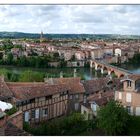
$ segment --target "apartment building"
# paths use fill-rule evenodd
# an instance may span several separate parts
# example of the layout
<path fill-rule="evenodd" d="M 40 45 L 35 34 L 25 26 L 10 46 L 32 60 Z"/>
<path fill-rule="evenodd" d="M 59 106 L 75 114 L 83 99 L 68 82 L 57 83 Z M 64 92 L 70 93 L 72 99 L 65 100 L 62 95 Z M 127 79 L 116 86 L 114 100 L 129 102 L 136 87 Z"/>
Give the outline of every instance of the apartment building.
<path fill-rule="evenodd" d="M 122 104 L 126 109 L 127 107 L 128 112 L 132 115 L 134 115 L 139 116 L 140 114 L 140 75 L 134 74 L 130 75 L 128 75 L 128 76 L 121 80 L 122 84 L 122 88 L 121 89 L 116 91 L 115 94 L 115 100 L 117 100 L 122 103 Z"/>

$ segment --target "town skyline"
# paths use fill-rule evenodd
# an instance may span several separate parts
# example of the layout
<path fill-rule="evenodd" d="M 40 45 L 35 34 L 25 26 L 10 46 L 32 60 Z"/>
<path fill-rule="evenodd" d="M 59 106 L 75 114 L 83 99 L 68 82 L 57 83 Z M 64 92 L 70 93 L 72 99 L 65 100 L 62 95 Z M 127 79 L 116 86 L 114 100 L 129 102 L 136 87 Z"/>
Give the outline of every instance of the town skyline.
<path fill-rule="evenodd" d="M 140 13 L 139 9 L 140 5 L 1 5 L 0 8 L 0 31 L 17 32 L 35 33 L 39 33 L 42 29 L 44 33 L 57 34 L 111 34 L 132 35 L 140 35 L 140 30 L 139 26 L 140 20 L 137 18 Z"/>

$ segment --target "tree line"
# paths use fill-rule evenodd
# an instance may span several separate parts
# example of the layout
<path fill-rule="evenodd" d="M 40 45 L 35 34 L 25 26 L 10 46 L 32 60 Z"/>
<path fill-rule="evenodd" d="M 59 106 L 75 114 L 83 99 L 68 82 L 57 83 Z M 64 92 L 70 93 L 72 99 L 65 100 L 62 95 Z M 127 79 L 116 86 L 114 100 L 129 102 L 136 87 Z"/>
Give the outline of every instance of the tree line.
<path fill-rule="evenodd" d="M 66 67 L 66 63 L 67 64 L 64 60 L 65 59 L 59 59 L 58 56 L 54 55 L 50 55 L 42 56 L 43 57 L 39 56 L 32 56 L 28 57 L 24 56 L 21 56 L 16 59 L 14 59 L 14 55 L 13 57 L 12 53 L 8 53 L 7 56 L 6 60 L 5 58 L 4 60 L 1 56 L 0 59 L 1 57 L 0 61 L 0 65 L 11 65 L 23 67 L 27 67 L 42 68 L 50 68 L 51 66 L 50 67 L 49 62 L 59 62 L 59 66 L 57 67 Z"/>

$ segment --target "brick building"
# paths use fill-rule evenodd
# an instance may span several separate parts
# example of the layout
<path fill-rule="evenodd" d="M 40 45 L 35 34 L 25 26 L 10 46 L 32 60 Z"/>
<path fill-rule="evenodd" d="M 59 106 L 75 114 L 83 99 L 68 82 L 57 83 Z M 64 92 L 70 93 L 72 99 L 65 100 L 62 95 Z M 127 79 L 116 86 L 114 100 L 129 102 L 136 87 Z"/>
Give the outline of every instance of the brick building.
<path fill-rule="evenodd" d="M 132 74 L 134 75 L 129 75 L 122 80 L 121 79 L 122 84 L 122 88 L 121 89 L 116 91 L 115 94 L 115 100 L 117 100 L 121 102 L 123 106 L 127 108 L 128 112 L 132 115 L 136 115 L 139 116 L 140 114 L 140 75 L 136 75 Z"/>

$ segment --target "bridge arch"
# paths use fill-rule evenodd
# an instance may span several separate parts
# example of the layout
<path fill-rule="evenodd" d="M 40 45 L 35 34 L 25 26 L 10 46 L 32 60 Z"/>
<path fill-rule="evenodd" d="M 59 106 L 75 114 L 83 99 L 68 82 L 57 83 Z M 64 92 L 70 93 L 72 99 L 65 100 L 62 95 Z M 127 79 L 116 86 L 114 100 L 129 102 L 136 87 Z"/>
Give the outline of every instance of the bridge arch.
<path fill-rule="evenodd" d="M 90 62 L 91 65 L 89 65 L 93 68 L 94 66 L 95 70 L 100 70 L 102 74 L 106 73 L 107 71 L 108 75 L 113 75 L 115 78 L 117 75 L 118 78 L 123 77 L 127 74 L 131 74 L 132 73 L 124 69 L 116 67 L 117 66 L 113 66 L 104 62 L 95 60 L 91 60 L 91 64 Z"/>
<path fill-rule="evenodd" d="M 117 73 L 113 70 L 112 70 L 110 74 L 113 78 L 118 77 Z"/>
<path fill-rule="evenodd" d="M 122 73 L 119 77 L 120 78 L 122 78 L 126 75 L 123 74 Z"/>

